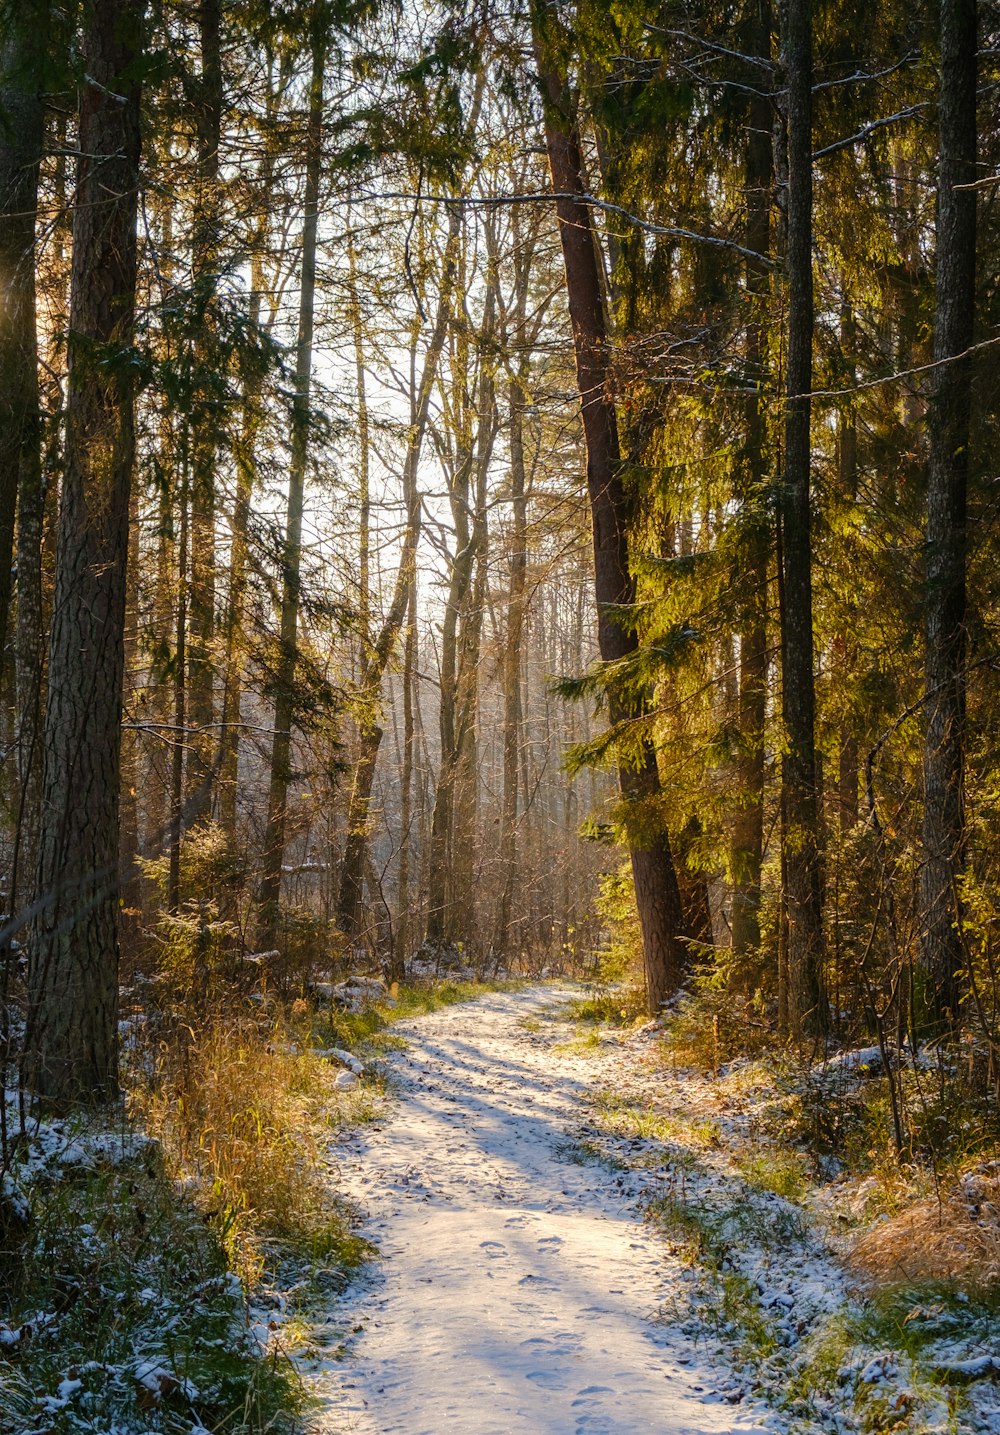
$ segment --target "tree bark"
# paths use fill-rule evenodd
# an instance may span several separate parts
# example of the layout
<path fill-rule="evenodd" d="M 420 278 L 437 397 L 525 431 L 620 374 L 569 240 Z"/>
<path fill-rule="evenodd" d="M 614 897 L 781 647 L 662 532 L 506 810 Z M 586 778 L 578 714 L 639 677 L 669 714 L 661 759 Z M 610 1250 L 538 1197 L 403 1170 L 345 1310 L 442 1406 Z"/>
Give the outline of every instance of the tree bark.
<path fill-rule="evenodd" d="M 939 151 L 934 359 L 938 364 L 929 411 L 929 454 L 927 499 L 924 793 L 921 961 L 926 974 L 929 1017 L 942 1029 L 954 1028 L 958 1014 L 958 974 L 963 958 L 959 929 L 960 909 L 956 884 L 965 866 L 965 821 L 964 817 L 967 501 L 971 362 L 962 356 L 972 344 L 975 300 L 976 196 L 968 187 L 976 178 L 977 9 L 975 0 L 942 0 L 940 11 Z"/>
<path fill-rule="evenodd" d="M 851 713 L 841 725 L 837 783 L 839 828 L 842 837 L 856 827 L 859 819 L 859 784 L 860 780 L 858 722 Z M 839 414 L 838 465 L 842 497 L 852 503 L 857 499 L 858 462 L 857 426 L 853 400 L 848 400 Z M 848 383 L 852 386 L 856 383 L 857 372 L 855 359 L 856 327 L 854 313 L 845 301 L 841 314 L 841 343 Z M 856 660 L 856 644 L 852 633 L 844 633 L 842 637 L 841 654 L 847 676 L 854 671 Z"/>
<path fill-rule="evenodd" d="M 44 133 L 44 116 L 41 96 L 43 49 L 48 33 L 48 3 L 30 3 L 9 10 L 0 47 L 0 110 L 4 127 L 0 153 L 0 427 L 0 652 L 6 645 L 9 628 L 15 509 L 17 513 L 17 617 L 14 641 L 17 767 L 20 787 L 14 870 L 10 875 L 10 899 L 15 910 L 34 879 L 35 846 L 41 797 L 40 718 L 43 679 L 41 554 L 44 510 L 35 290 L 35 239 L 39 170 Z"/>
<path fill-rule="evenodd" d="M 637 648 L 637 638 L 617 616 L 634 602 L 635 592 L 628 565 L 627 502 L 622 480 L 617 417 L 609 391 L 609 345 L 593 226 L 588 206 L 577 198 L 585 194 L 579 136 L 573 117 L 572 99 L 557 63 L 551 13 L 537 0 L 533 9 L 533 42 L 542 91 L 546 142 L 566 277 L 587 457 L 587 472 L 593 529 L 599 652 L 604 663 L 619 661 Z M 643 944 L 647 1004 L 652 1013 L 680 988 L 687 968 L 686 934 L 675 867 L 659 807 L 661 792 L 655 750 L 647 739 L 634 760 L 619 762 L 619 786 L 625 803 L 629 845 Z M 641 707 L 624 703 L 612 692 L 608 697 L 612 722 L 641 716 Z"/>
<path fill-rule="evenodd" d="M 783 673 L 782 711 L 785 733 L 782 773 L 785 819 L 786 903 L 789 939 L 789 1017 L 794 1034 L 826 1028 L 827 1016 L 822 987 L 823 944 L 814 730 L 815 703 L 812 604 L 812 566 L 810 500 L 811 476 L 810 440 L 813 326 L 812 225 L 812 0 L 787 0 L 784 12 L 783 57 L 787 90 L 788 195 L 787 210 L 787 246 L 788 312 L 784 481 L 781 494 L 783 583 L 782 630 Z"/>
<path fill-rule="evenodd" d="M 211 814 L 215 769 L 215 739 L 214 650 L 216 583 L 215 560 L 215 470 L 218 437 L 213 404 L 206 401 L 214 383 L 214 375 L 202 372 L 196 390 L 191 449 L 190 522 L 191 528 L 189 626 L 187 644 L 188 678 L 188 721 L 195 730 L 188 749 L 186 826 L 193 826 Z M 201 64 L 195 108 L 197 145 L 196 186 L 192 239 L 192 271 L 201 311 L 205 353 L 194 357 L 203 372 L 213 347 L 210 337 L 215 315 L 219 245 L 219 153 L 223 99 L 221 51 L 221 0 L 199 0 L 198 12 Z"/>
<path fill-rule="evenodd" d="M 503 774 L 500 823 L 501 890 L 497 913 L 493 946 L 497 959 L 504 957 L 508 943 L 517 869 L 518 778 L 521 732 L 521 662 L 527 566 L 527 507 L 523 432 L 526 374 L 522 363 L 521 372 L 510 381 L 508 399 L 512 521 L 510 548 L 510 569 L 503 664 Z"/>
<path fill-rule="evenodd" d="M 746 548 L 743 574 L 747 585 L 739 633 L 739 680 L 738 717 L 741 751 L 737 774 L 738 806 L 734 815 L 730 853 L 732 880 L 732 946 L 738 955 L 759 950 L 764 818 L 765 734 L 767 683 L 767 615 L 768 563 L 771 541 L 765 495 L 767 479 L 765 381 L 770 277 L 766 264 L 750 258 L 746 266 L 747 297 L 753 313 L 748 325 L 747 370 L 755 392 L 748 402 L 746 440 L 736 496 L 743 512 Z M 747 249 L 764 256 L 770 252 L 771 191 L 773 176 L 770 100 L 764 96 L 754 96 L 748 107 L 748 129 L 744 166 L 747 215 L 745 237 Z M 772 20 L 769 0 L 754 0 L 747 44 L 749 52 L 769 59 Z"/>
<path fill-rule="evenodd" d="M 292 423 L 291 456 L 283 559 L 280 654 L 276 683 L 274 730 L 271 755 L 268 810 L 262 858 L 262 874 L 259 895 L 259 942 L 262 950 L 273 947 L 277 934 L 282 864 L 284 854 L 288 787 L 291 775 L 291 730 L 294 713 L 301 579 L 302 522 L 309 433 L 317 246 L 319 188 L 322 159 L 324 77 L 328 35 L 322 4 L 314 11 L 311 40 L 312 56 L 307 143 L 302 260 Z"/>
<path fill-rule="evenodd" d="M 236 481 L 230 530 L 230 556 L 225 629 L 222 722 L 219 743 L 219 823 L 234 850 L 237 842 L 239 765 L 241 734 L 242 696 L 245 662 L 243 639 L 249 557 L 250 506 L 257 483 L 257 449 L 264 417 L 261 401 L 264 373 L 258 356 L 251 355 L 244 378 L 239 435 L 234 446 Z M 259 181 L 259 206 L 251 237 L 251 286 L 248 315 L 251 332 L 260 330 L 265 280 L 264 258 L 272 229 L 270 209 L 277 151 L 270 144 L 264 152 Z M 281 99 L 286 89 L 293 58 L 290 52 L 283 60 L 275 77 L 269 69 L 265 107 L 266 120 L 275 128 Z M 265 326 L 270 333 L 275 313 L 273 306 Z"/>
<path fill-rule="evenodd" d="M 65 460 L 45 728 L 44 797 L 37 884 L 38 910 L 30 940 L 26 1073 L 30 1086 L 57 1104 L 105 1099 L 117 1092 L 119 773 L 129 495 L 135 456 L 133 342 L 136 280 L 136 226 L 140 139 L 139 63 L 144 19 L 141 4 L 122 8 L 117 0 L 90 0 L 83 8 L 82 48 L 86 77 L 81 88 L 72 272 Z"/>
<path fill-rule="evenodd" d="M 39 27 L 45 34 L 45 6 L 29 2 L 7 14 L 0 40 L 0 241 L 0 473 L 0 650 L 8 641 L 15 514 L 20 476 L 40 484 L 39 398 L 35 322 L 35 219 L 44 121 L 41 92 Z"/>

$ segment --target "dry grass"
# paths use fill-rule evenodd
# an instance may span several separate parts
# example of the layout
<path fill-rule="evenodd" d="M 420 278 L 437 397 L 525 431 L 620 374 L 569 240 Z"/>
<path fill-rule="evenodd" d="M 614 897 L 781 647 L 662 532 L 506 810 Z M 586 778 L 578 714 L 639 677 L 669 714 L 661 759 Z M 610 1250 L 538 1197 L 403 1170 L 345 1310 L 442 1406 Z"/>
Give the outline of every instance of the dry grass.
<path fill-rule="evenodd" d="M 921 1199 L 894 1215 L 879 1222 L 856 1242 L 849 1255 L 849 1263 L 867 1285 L 880 1287 L 927 1282 L 962 1283 L 982 1289 L 1000 1284 L 1000 1177 L 993 1171 L 968 1173 L 936 1197 Z"/>
<path fill-rule="evenodd" d="M 350 1261 L 361 1254 L 324 1175 L 316 1132 L 338 1105 L 330 1065 L 295 1039 L 295 1033 L 278 1029 L 265 1036 L 253 1020 L 221 1015 L 200 1031 L 177 1034 L 154 1053 L 152 1070 L 134 1095 L 145 1128 L 160 1141 L 171 1173 L 186 1184 L 205 1217 L 216 1223 L 234 1268 L 249 1287 L 260 1277 L 270 1250 L 286 1246 L 321 1257 L 336 1252 Z"/>

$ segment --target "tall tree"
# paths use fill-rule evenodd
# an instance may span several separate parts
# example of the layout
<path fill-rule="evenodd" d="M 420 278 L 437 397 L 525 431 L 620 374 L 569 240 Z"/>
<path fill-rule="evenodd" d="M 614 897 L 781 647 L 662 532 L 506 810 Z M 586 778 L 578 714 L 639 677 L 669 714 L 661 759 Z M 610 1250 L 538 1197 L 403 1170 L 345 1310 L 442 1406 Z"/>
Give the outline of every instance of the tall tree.
<path fill-rule="evenodd" d="M 623 480 L 616 410 L 609 389 L 610 348 L 596 239 L 587 202 L 579 132 L 575 120 L 575 106 L 560 52 L 563 37 L 547 5 L 537 0 L 532 9 L 533 43 L 542 93 L 545 136 L 565 270 L 586 449 L 593 532 L 599 651 L 604 664 L 618 663 L 638 648 L 635 633 L 623 619 L 635 597 L 628 552 L 628 505 Z M 648 738 L 641 741 L 637 754 L 619 760 L 619 782 L 629 824 L 628 841 L 642 936 L 648 1007 L 653 1013 L 679 988 L 687 963 L 686 932 L 675 867 L 662 814 L 656 811 L 661 795 L 656 752 Z M 609 697 L 610 717 L 615 723 L 642 716 L 642 702 L 622 699 L 612 688 Z"/>
<path fill-rule="evenodd" d="M 323 112 L 324 80 L 328 35 L 326 0 L 318 0 L 312 15 L 310 40 L 311 56 L 299 310 L 292 415 L 291 454 L 283 551 L 279 657 L 275 683 L 275 712 L 270 769 L 269 793 L 260 890 L 260 946 L 271 947 L 276 937 L 285 841 L 287 794 L 291 773 L 291 741 L 294 712 L 301 582 L 302 527 L 309 438 L 320 177 L 323 153 Z"/>
<path fill-rule="evenodd" d="M 928 979 L 928 1005 L 932 1019 L 945 1027 L 957 1019 L 958 975 L 962 962 L 957 884 L 965 863 L 965 818 L 964 814 L 967 510 L 969 459 L 971 361 L 967 354 L 972 342 L 975 305 L 976 237 L 976 166 L 977 0 L 942 0 L 940 15 L 939 145 L 934 360 L 938 364 L 928 416 L 929 434 L 926 551 L 926 610 L 924 790 L 921 959 Z"/>
<path fill-rule="evenodd" d="M 195 356 L 197 401 L 194 407 L 191 444 L 189 633 L 187 637 L 188 685 L 187 720 L 195 730 L 188 755 L 186 821 L 193 824 L 210 814 L 215 773 L 215 737 L 214 652 L 216 585 L 215 527 L 216 523 L 216 466 L 219 428 L 212 399 L 216 376 L 212 372 L 212 330 L 216 320 L 220 239 L 220 147 L 224 93 L 222 67 L 222 0 L 198 0 L 201 73 L 193 83 L 196 156 L 195 190 L 191 240 L 194 298 L 201 316 L 200 350 Z"/>
<path fill-rule="evenodd" d="M 469 940 L 468 925 L 474 843 L 474 818 L 470 812 L 477 780 L 474 757 L 478 694 L 478 673 L 486 551 L 486 483 L 498 423 L 492 366 L 495 360 L 496 273 L 491 263 L 482 319 L 479 325 L 478 384 L 470 381 L 469 371 L 473 364 L 469 314 L 463 316 L 453 364 L 451 414 L 456 444 L 449 458 L 449 499 L 455 536 L 455 553 L 449 555 L 449 581 L 442 627 L 440 659 L 440 760 L 433 812 L 428 880 L 428 942 Z M 472 396 L 474 390 L 479 412 L 474 424 Z"/>
<path fill-rule="evenodd" d="M 0 10 L 0 271 L 4 299 L 0 309 L 0 644 L 7 640 L 15 516 L 19 473 L 39 445 L 38 418 L 39 406 L 35 328 L 35 217 L 43 133 L 42 78 L 43 50 L 38 28 L 46 26 L 45 6 L 36 2 Z"/>
<path fill-rule="evenodd" d="M 816 777 L 811 515 L 811 403 L 814 314 L 813 279 L 812 68 L 812 0 L 785 0 L 782 45 L 785 78 L 788 170 L 786 260 L 788 295 L 786 383 L 785 466 L 781 491 L 782 635 L 782 714 L 785 732 L 782 772 L 787 913 L 789 938 L 790 1019 L 795 1032 L 825 1025 L 825 1008 L 821 985 L 823 942 L 818 830 L 819 820 Z"/>
<path fill-rule="evenodd" d="M 8 641 L 15 509 L 18 513 L 17 558 L 17 629 L 15 641 L 18 776 L 21 785 L 17 887 L 22 887 L 24 870 L 32 862 L 39 812 L 38 724 L 42 676 L 37 650 L 41 635 L 41 557 L 43 501 L 35 287 L 37 197 L 44 128 L 42 94 L 49 29 L 48 0 L 5 5 L 0 14 L 0 364 L 0 649 Z"/>
<path fill-rule="evenodd" d="M 508 384 L 508 410 L 511 518 L 509 552 L 510 573 L 506 609 L 506 629 L 503 656 L 503 752 L 500 839 L 501 886 L 492 945 L 499 958 L 506 952 L 512 912 L 517 868 L 518 783 L 522 718 L 521 689 L 522 649 L 526 607 L 528 499 L 524 436 L 530 365 L 527 314 L 530 269 L 537 245 L 537 226 L 524 225 L 516 210 L 513 217 L 514 290 L 504 338 L 506 346 L 512 342 L 519 355 Z"/>
<path fill-rule="evenodd" d="M 751 311 L 747 328 L 746 366 L 750 392 L 747 402 L 746 433 L 736 492 L 747 542 L 741 583 L 744 590 L 739 637 L 738 712 L 740 756 L 730 854 L 733 888 L 732 911 L 732 944 L 735 951 L 745 953 L 759 948 L 764 819 L 764 783 L 767 659 L 767 589 L 771 535 L 765 498 L 767 454 L 765 381 L 767 358 L 770 276 L 766 258 L 769 253 L 773 171 L 771 99 L 758 85 L 747 106 L 744 175 L 746 215 L 745 240 L 747 251 L 763 257 L 746 259 L 746 290 Z M 770 0 L 751 0 L 747 27 L 747 49 L 754 57 L 769 58 L 772 22 Z"/>
<path fill-rule="evenodd" d="M 83 7 L 80 66 L 79 141 L 74 209 L 65 459 L 44 738 L 44 801 L 40 836 L 35 920 L 29 947 L 28 1082 L 54 1103 L 108 1098 L 117 1088 L 119 775 L 129 497 L 135 457 L 133 345 L 136 283 L 136 226 L 140 144 L 140 67 L 144 18 L 142 4 L 123 7 L 115 0 L 87 0 Z"/>

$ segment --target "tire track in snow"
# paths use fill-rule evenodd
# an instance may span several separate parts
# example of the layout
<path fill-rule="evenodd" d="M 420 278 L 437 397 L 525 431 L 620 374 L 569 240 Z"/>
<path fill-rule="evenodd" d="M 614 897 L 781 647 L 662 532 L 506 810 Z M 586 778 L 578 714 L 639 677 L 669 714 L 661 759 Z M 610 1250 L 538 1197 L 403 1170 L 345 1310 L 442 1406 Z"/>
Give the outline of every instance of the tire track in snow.
<path fill-rule="evenodd" d="M 331 1308 L 327 1325 L 313 1334 L 332 1351 L 351 1330 L 346 1358 L 320 1357 L 308 1377 L 321 1408 L 316 1431 L 382 1435 L 726 1435 L 783 1428 L 775 1414 L 754 1403 L 730 1405 L 734 1383 L 704 1347 L 696 1348 L 675 1326 L 689 1298 L 660 1235 L 641 1221 L 640 1176 L 573 1161 L 569 1133 L 582 1116 L 581 1099 L 597 1073 L 592 1055 L 553 1050 L 571 1034 L 565 1025 L 544 1019 L 538 1032 L 525 1029 L 524 1018 L 554 1016 L 574 991 L 551 986 L 493 995 L 398 1025 L 409 1047 L 388 1060 L 400 1094 L 383 1126 L 355 1131 L 338 1154 L 342 1190 L 367 1212 L 363 1230 L 382 1256 Z"/>

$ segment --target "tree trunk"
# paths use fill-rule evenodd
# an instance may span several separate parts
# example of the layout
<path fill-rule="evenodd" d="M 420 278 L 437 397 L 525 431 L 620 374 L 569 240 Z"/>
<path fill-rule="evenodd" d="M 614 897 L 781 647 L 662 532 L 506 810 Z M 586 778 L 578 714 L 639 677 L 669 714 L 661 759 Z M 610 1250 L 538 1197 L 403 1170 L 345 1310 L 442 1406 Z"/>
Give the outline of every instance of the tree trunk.
<path fill-rule="evenodd" d="M 82 50 L 86 76 L 81 90 L 72 272 L 65 460 L 45 728 L 44 799 L 38 863 L 38 911 L 30 941 L 27 1079 L 41 1095 L 58 1104 L 105 1099 L 117 1092 L 119 773 L 129 495 L 135 456 L 133 342 L 136 276 L 136 226 L 140 139 L 139 68 L 143 19 L 141 4 L 122 8 L 117 0 L 90 0 L 83 8 Z"/>
<path fill-rule="evenodd" d="M 738 717 L 741 751 L 737 774 L 738 792 L 731 839 L 730 860 L 733 884 L 732 911 L 732 946 L 739 955 L 760 949 L 760 914 L 764 821 L 765 733 L 767 685 L 767 615 L 768 563 L 771 537 L 766 505 L 767 468 L 765 387 L 770 276 L 766 263 L 750 259 L 746 267 L 747 296 L 753 312 L 748 325 L 747 371 L 756 391 L 748 402 L 746 440 L 737 493 L 746 529 L 744 575 L 747 586 L 739 634 L 739 682 Z M 766 96 L 754 96 L 748 107 L 748 134 L 745 153 L 746 248 L 765 257 L 769 253 L 773 162 L 770 138 L 771 106 Z M 755 0 L 747 44 L 751 53 L 769 58 L 772 14 L 769 0 Z"/>
<path fill-rule="evenodd" d="M 259 900 L 259 942 L 262 950 L 273 947 L 277 933 L 282 865 L 285 843 L 287 792 L 291 774 L 291 729 L 294 712 L 301 578 L 301 543 L 305 480 L 309 437 L 319 192 L 322 157 L 324 75 L 328 37 L 322 6 L 317 6 L 312 23 L 312 60 L 307 143 L 303 238 L 290 467 L 283 563 L 283 578 L 279 664 L 276 679 L 274 734 L 272 744 L 267 822 L 265 832 Z"/>
<path fill-rule="evenodd" d="M 45 5 L 24 3 L 7 16 L 0 47 L 0 208 L 0 417 L 0 651 L 6 645 L 9 625 L 14 529 L 19 480 L 40 487 L 39 399 L 35 318 L 35 224 L 44 117 L 41 97 L 40 50 L 46 30 Z"/>
<path fill-rule="evenodd" d="M 400 807 L 400 840 L 398 886 L 398 900 L 394 945 L 390 974 L 392 980 L 403 981 L 411 934 L 410 892 L 409 888 L 412 845 L 412 798 L 415 739 L 414 705 L 417 655 L 417 637 L 416 586 L 415 575 L 411 582 L 407 611 L 407 624 L 404 648 L 403 683 L 403 741 Z"/>
<path fill-rule="evenodd" d="M 925 688 L 927 701 L 924 761 L 923 865 L 921 875 L 922 928 L 920 953 L 927 980 L 929 1015 L 941 1029 L 954 1028 L 958 1014 L 958 972 L 963 961 L 956 882 L 965 865 L 964 768 L 965 750 L 966 573 L 966 501 L 970 415 L 971 363 L 962 356 L 972 344 L 975 297 L 976 196 L 968 187 L 976 178 L 977 9 L 975 0 L 941 0 L 940 21 L 939 154 L 934 358 L 938 365 L 929 412 L 929 457 L 927 503 Z"/>
<path fill-rule="evenodd" d="M 608 391 L 608 339 L 593 228 L 588 206 L 574 198 L 584 193 L 579 137 L 573 118 L 572 98 L 556 66 L 549 11 L 537 0 L 533 12 L 533 38 L 543 95 L 545 135 L 565 269 L 587 456 L 587 471 L 593 529 L 599 651 L 605 664 L 620 660 L 636 649 L 638 639 L 616 616 L 634 602 L 634 587 L 628 567 L 627 502 L 623 485 L 616 413 Z M 656 818 L 661 793 L 655 751 L 647 740 L 634 761 L 619 763 L 619 785 L 627 809 L 628 837 L 643 944 L 647 1004 L 653 1013 L 680 987 L 687 967 L 686 935 L 675 868 L 665 828 Z M 613 692 L 608 699 L 612 722 L 642 715 L 635 705 L 625 705 Z"/>
<path fill-rule="evenodd" d="M 231 846 L 235 848 L 237 841 L 238 786 L 244 656 L 241 642 L 246 600 L 249 553 L 249 514 L 257 475 L 256 446 L 263 417 L 261 407 L 262 376 L 255 370 L 245 381 L 242 405 L 242 419 L 235 455 L 236 480 L 231 527 L 229 577 L 225 626 L 225 649 L 219 775 L 219 823 Z M 258 322 L 260 310 L 259 286 L 255 281 L 251 298 L 250 317 L 252 325 Z"/>
<path fill-rule="evenodd" d="M 689 856 L 702 837 L 702 824 L 696 816 L 692 816 L 676 836 L 677 873 L 686 930 L 693 941 L 704 947 L 710 947 L 714 941 L 708 878 L 699 858 L 689 862 Z"/>
<path fill-rule="evenodd" d="M 197 385 L 191 449 L 191 532 L 188 655 L 188 721 L 195 730 L 189 742 L 185 826 L 191 826 L 210 816 L 215 772 L 214 650 L 216 585 L 215 566 L 215 469 L 217 446 L 213 403 L 207 402 L 215 377 L 203 372 Z M 221 54 L 221 0 L 199 0 L 198 10 L 201 62 L 196 113 L 197 154 L 195 207 L 192 238 L 192 267 L 198 302 L 202 309 L 205 354 L 195 355 L 195 365 L 204 370 L 213 347 L 210 336 L 214 321 L 219 253 L 219 154 L 223 93 Z"/>
<path fill-rule="evenodd" d="M 487 291 L 482 327 L 483 345 L 480 357 L 480 412 L 475 440 L 467 417 L 468 403 L 462 399 L 470 385 L 468 344 L 460 344 L 455 384 L 461 433 L 449 497 L 455 531 L 455 552 L 450 561 L 449 590 L 442 627 L 440 674 L 440 761 L 433 816 L 428 891 L 427 941 L 432 942 L 467 940 L 469 933 L 462 928 L 468 914 L 467 896 L 472 884 L 472 842 L 470 800 L 474 807 L 475 728 L 478 693 L 478 659 L 484 594 L 479 580 L 486 543 L 486 480 L 497 428 L 495 397 L 488 353 L 495 343 L 496 285 L 492 278 Z"/>
<path fill-rule="evenodd" d="M 522 363 L 521 373 L 509 385 L 509 444 L 510 450 L 512 523 L 506 637 L 503 659 L 503 773 L 500 844 L 501 890 L 493 944 L 497 959 L 506 955 L 517 870 L 518 779 L 521 730 L 521 659 L 527 565 L 527 508 L 523 432 L 526 373 Z"/>
<path fill-rule="evenodd" d="M 245 655 L 242 641 L 247 591 L 250 507 L 257 481 L 257 452 L 264 416 L 261 402 L 264 374 L 259 358 L 252 356 L 244 379 L 239 436 L 234 446 L 236 481 L 230 531 L 230 555 L 225 634 L 222 721 L 219 743 L 219 824 L 234 850 L 237 842 L 239 761 Z M 260 176 L 259 209 L 252 238 L 250 299 L 248 316 L 251 333 L 260 329 L 265 282 L 264 259 L 271 230 L 270 210 L 276 153 L 269 145 L 264 154 Z M 283 62 L 275 82 L 269 69 L 265 111 L 269 123 L 276 124 L 281 97 L 285 90 L 292 58 L 290 53 Z M 273 307 L 265 328 L 270 332 L 274 317 Z"/>
<path fill-rule="evenodd" d="M 35 849 L 41 802 L 40 717 L 44 666 L 41 660 L 43 626 L 41 560 L 44 508 L 35 295 L 35 234 L 39 171 L 44 129 L 40 71 L 47 31 L 48 3 L 19 6 L 8 14 L 0 56 L 0 109 L 5 127 L 0 152 L 0 376 L 0 652 L 6 646 L 9 627 L 15 508 L 17 512 L 17 619 L 14 640 L 17 769 L 19 785 L 15 854 L 7 892 L 12 911 L 17 910 L 34 880 Z"/>
<path fill-rule="evenodd" d="M 787 0 L 784 15 L 783 56 L 787 88 L 788 182 L 787 241 L 788 314 L 784 485 L 781 498 L 784 603 L 782 609 L 782 715 L 786 734 L 781 776 L 785 807 L 786 902 L 789 937 L 789 1016 L 794 1034 L 826 1028 L 827 1012 L 821 984 L 823 947 L 815 754 L 810 495 L 811 471 L 810 437 L 813 327 L 812 226 L 812 0 Z"/>
<path fill-rule="evenodd" d="M 852 830 L 859 821 L 859 744 L 856 719 L 853 714 L 848 716 L 841 726 L 837 784 L 839 828 L 842 836 Z M 852 503 L 857 499 L 858 469 L 857 425 L 853 400 L 848 399 L 839 416 L 838 468 L 842 496 Z M 841 315 L 841 344 L 848 384 L 854 386 L 857 375 L 855 358 L 856 326 L 851 307 L 845 302 Z M 841 654 L 846 676 L 854 672 L 857 659 L 856 644 L 852 633 L 843 633 Z"/>
<path fill-rule="evenodd" d="M 138 734 L 134 727 L 122 732 L 120 763 L 121 776 L 120 809 L 121 923 L 120 936 L 126 963 L 135 960 L 141 923 L 141 893 L 139 859 Z M 135 717 L 136 661 L 138 651 L 139 601 L 139 561 L 140 557 L 138 488 L 134 484 L 130 495 L 129 512 L 124 635 L 123 697 L 125 711 Z"/>
<path fill-rule="evenodd" d="M 173 701 L 173 745 L 171 750 L 169 859 L 167 905 L 170 913 L 177 913 L 180 903 L 180 860 L 185 814 L 184 791 L 184 759 L 188 704 L 187 623 L 189 602 L 188 557 L 190 535 L 189 514 L 188 431 L 186 421 L 182 428 L 179 496 L 179 539 L 177 547 L 176 610 Z"/>

